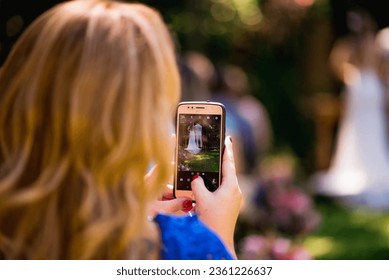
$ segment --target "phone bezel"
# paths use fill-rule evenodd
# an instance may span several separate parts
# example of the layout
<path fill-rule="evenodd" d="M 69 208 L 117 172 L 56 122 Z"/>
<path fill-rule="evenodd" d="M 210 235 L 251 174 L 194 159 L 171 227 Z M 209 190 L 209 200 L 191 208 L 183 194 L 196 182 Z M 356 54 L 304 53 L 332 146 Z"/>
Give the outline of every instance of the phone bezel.
<path fill-rule="evenodd" d="M 216 102 L 206 101 L 208 102 L 180 102 L 177 107 L 176 114 L 176 119 L 175 123 L 176 129 L 176 138 L 175 157 L 174 174 L 173 193 L 175 198 L 182 197 L 186 197 L 191 198 L 195 203 L 195 198 L 193 192 L 190 190 L 177 190 L 178 170 L 178 156 L 179 118 L 179 114 L 194 114 L 192 115 L 201 114 L 220 115 L 221 117 L 220 141 L 219 172 L 219 187 L 222 179 L 222 159 L 224 151 L 225 128 L 226 116 L 226 111 L 225 107 L 222 103 Z"/>

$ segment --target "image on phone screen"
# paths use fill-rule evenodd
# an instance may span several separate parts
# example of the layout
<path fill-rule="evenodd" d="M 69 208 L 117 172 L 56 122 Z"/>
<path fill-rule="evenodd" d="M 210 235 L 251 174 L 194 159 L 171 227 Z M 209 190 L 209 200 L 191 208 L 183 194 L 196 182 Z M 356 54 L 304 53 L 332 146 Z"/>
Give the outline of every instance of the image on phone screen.
<path fill-rule="evenodd" d="M 207 188 L 211 191 L 215 191 L 219 185 L 220 156 L 221 126 L 221 115 L 193 114 L 179 114 L 178 141 L 177 190 L 191 190 L 191 180 L 195 174 L 202 177 Z"/>

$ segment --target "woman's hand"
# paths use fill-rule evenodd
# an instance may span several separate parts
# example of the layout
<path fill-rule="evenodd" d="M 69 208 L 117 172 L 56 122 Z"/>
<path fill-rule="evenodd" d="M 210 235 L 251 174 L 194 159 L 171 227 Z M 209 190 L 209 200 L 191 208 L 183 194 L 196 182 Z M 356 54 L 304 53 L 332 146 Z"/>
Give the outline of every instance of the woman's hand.
<path fill-rule="evenodd" d="M 193 209 L 193 206 L 192 199 L 183 197 L 178 198 L 174 198 L 173 194 L 173 190 L 171 185 L 167 185 L 163 195 L 161 198 L 153 202 L 151 206 L 150 213 L 151 211 L 151 216 L 155 216 L 158 213 L 172 214 L 175 213 L 186 213 Z"/>
<path fill-rule="evenodd" d="M 167 184 L 164 191 L 163 195 L 158 199 L 152 202 L 149 209 L 149 216 L 154 217 L 158 213 L 172 214 L 175 213 L 186 213 L 193 209 L 192 199 L 183 197 L 179 198 L 174 198 L 173 193 L 173 188 L 171 184 Z M 154 176 L 157 166 L 154 166 L 148 173 L 145 178 L 146 184 L 150 183 L 154 180 Z"/>
<path fill-rule="evenodd" d="M 231 137 L 226 137 L 225 142 L 225 147 L 222 164 L 222 182 L 218 189 L 214 192 L 211 192 L 205 187 L 203 179 L 200 177 L 194 178 L 191 185 L 196 201 L 195 209 L 201 220 L 209 227 L 216 232 L 223 241 L 229 250 L 236 256 L 234 246 L 234 239 L 233 241 L 235 227 L 242 202 L 242 194 L 237 179 L 234 159 L 232 145 L 232 141 Z"/>

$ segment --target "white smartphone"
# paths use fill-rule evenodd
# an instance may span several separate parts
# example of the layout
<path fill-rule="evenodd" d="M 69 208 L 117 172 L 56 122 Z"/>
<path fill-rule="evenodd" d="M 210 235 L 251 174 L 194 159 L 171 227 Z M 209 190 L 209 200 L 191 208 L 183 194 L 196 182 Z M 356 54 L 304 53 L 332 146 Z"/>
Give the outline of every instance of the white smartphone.
<path fill-rule="evenodd" d="M 225 128 L 226 111 L 223 104 L 215 102 L 182 102 L 178 104 L 176 116 L 176 142 L 175 161 L 174 194 L 175 197 L 188 197 L 195 201 L 191 188 L 191 181 L 194 176 L 201 176 L 208 190 L 212 192 L 216 190 L 220 185 L 222 176 L 221 167 L 224 148 Z"/>

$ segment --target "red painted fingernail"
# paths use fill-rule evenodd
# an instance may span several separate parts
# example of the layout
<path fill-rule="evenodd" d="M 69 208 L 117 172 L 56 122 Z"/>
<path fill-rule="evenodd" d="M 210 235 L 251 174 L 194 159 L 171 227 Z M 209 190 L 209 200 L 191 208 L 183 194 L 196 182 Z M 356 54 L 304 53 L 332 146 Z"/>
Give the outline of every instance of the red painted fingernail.
<path fill-rule="evenodd" d="M 174 195 L 172 194 L 164 194 L 162 197 L 162 201 L 170 200 L 174 199 Z"/>
<path fill-rule="evenodd" d="M 229 138 L 231 143 L 233 142 L 232 139 L 231 135 Z"/>
<path fill-rule="evenodd" d="M 182 205 L 182 211 L 187 212 L 188 212 L 193 209 L 193 204 L 191 200 L 185 200 Z"/>
<path fill-rule="evenodd" d="M 200 177 L 198 176 L 200 175 L 194 175 L 192 178 L 191 182 Z"/>

